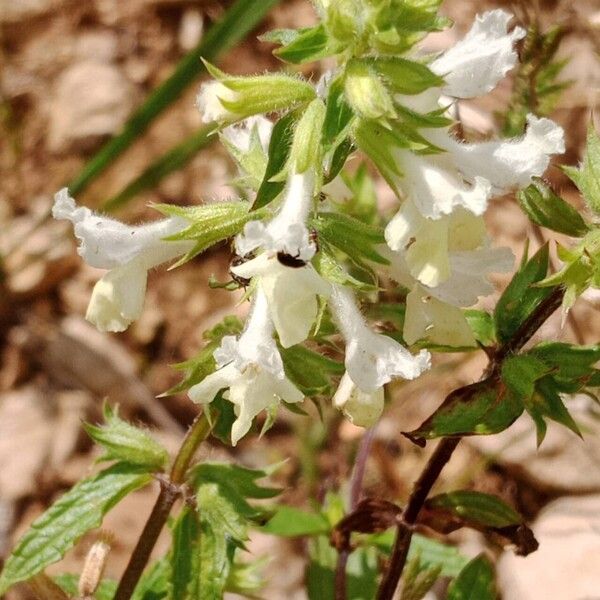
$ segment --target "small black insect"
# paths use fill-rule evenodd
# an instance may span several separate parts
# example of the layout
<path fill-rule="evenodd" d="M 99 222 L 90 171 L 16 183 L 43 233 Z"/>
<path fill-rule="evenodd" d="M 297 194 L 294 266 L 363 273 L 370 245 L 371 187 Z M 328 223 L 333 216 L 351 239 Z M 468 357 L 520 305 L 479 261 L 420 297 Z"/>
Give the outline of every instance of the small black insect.
<path fill-rule="evenodd" d="M 315 247 L 316 252 L 320 251 L 319 250 L 319 246 L 318 233 L 316 229 L 311 229 L 309 235 L 309 240 Z"/>
<path fill-rule="evenodd" d="M 230 269 L 229 273 L 233 280 L 241 286 L 245 288 L 250 284 L 250 279 L 244 278 L 237 275 Z M 243 257 L 237 255 L 231 260 L 230 267 L 234 267 L 243 264 L 255 256 L 254 255 Z"/>
<path fill-rule="evenodd" d="M 277 253 L 277 258 L 279 262 L 285 266 L 293 268 L 300 268 L 306 266 L 306 262 L 297 257 L 291 255 L 281 251 Z"/>

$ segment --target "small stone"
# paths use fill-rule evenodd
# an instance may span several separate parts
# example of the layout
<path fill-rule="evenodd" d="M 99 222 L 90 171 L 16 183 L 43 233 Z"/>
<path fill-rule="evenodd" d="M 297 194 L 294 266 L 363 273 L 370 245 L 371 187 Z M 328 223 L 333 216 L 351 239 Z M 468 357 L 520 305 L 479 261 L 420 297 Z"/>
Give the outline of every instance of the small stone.
<path fill-rule="evenodd" d="M 83 34 L 77 39 L 75 47 L 75 52 L 79 58 L 92 60 L 98 62 L 108 62 L 112 61 L 117 57 L 118 51 L 118 37 L 114 32 L 106 30 L 98 29 L 99 30 L 90 31 Z"/>
<path fill-rule="evenodd" d="M 178 34 L 178 44 L 182 51 L 189 51 L 196 47 L 202 37 L 203 29 L 203 20 L 202 13 L 196 9 L 191 8 L 184 11 L 180 24 Z"/>
<path fill-rule="evenodd" d="M 56 8 L 58 3 L 56 0 L 2 0 L 0 3 L 0 22 L 7 23 L 13 23 L 23 21 L 41 16 Z"/>
<path fill-rule="evenodd" d="M 498 562 L 498 582 L 504 598 L 519 600 L 598 600 L 600 596 L 600 495 L 584 497 L 564 497 L 548 505 L 540 515 L 533 526 L 534 533 L 540 544 L 539 549 L 526 557 L 519 557 L 509 551 L 505 552 Z"/>
<path fill-rule="evenodd" d="M 119 133 L 134 105 L 135 99 L 135 89 L 118 67 L 93 60 L 85 60 L 69 67 L 60 76 L 51 102 L 49 144 L 52 151 L 63 152 L 75 147 L 84 150 L 90 150 L 106 137 Z"/>

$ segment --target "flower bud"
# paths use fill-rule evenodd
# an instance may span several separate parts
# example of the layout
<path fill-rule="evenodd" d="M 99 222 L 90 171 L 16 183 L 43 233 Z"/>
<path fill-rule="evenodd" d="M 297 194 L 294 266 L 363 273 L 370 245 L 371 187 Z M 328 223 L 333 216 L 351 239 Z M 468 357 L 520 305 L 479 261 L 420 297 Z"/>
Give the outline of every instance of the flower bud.
<path fill-rule="evenodd" d="M 217 81 L 206 83 L 202 86 L 197 98 L 197 106 L 202 114 L 202 121 L 234 122 L 256 114 L 267 113 L 291 108 L 297 105 L 315 99 L 316 93 L 312 85 L 300 78 L 284 74 L 270 74 L 247 77 L 231 77 L 209 64 L 205 63 L 209 71 Z"/>
<path fill-rule="evenodd" d="M 365 118 L 374 119 L 385 117 L 395 118 L 396 114 L 392 98 L 384 84 L 374 71 L 366 62 L 359 60 L 351 60 L 346 68 L 345 77 L 345 93 L 347 101 L 356 112 Z"/>

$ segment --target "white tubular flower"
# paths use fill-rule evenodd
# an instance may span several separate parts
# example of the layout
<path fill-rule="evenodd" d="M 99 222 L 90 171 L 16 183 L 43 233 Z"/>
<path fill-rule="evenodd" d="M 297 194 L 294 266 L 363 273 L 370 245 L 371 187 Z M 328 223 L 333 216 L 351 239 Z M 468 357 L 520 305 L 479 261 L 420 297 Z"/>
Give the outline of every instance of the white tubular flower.
<path fill-rule="evenodd" d="M 232 442 L 234 446 L 249 430 L 255 416 L 262 411 L 278 405 L 281 400 L 291 403 L 301 402 L 304 396 L 285 375 L 281 358 L 273 338 L 273 325 L 270 318 L 266 296 L 259 288 L 254 296 L 252 309 L 244 331 L 238 339 L 232 336 L 224 337 L 220 347 L 214 354 L 218 369 L 190 389 L 188 394 L 192 401 L 202 404 L 209 404 L 221 390 L 229 388 L 222 396 L 233 403 L 237 418 L 232 427 Z"/>
<path fill-rule="evenodd" d="M 379 387 L 373 392 L 368 393 L 363 391 L 355 385 L 347 371 L 343 376 L 337 389 L 333 397 L 333 405 L 340 410 L 354 425 L 367 428 L 373 426 L 379 418 L 384 408 L 384 391 L 383 387 Z"/>
<path fill-rule="evenodd" d="M 542 176 L 548 167 L 551 155 L 564 153 L 565 149 L 564 132 L 562 128 L 549 119 L 528 115 L 527 120 L 527 127 L 525 135 L 517 139 L 491 141 L 474 144 L 463 144 L 441 130 L 430 130 L 428 137 L 433 143 L 439 145 L 451 154 L 458 169 L 468 178 L 482 177 L 491 183 L 496 193 L 501 193 L 516 188 L 523 188 L 530 184 L 533 177 Z"/>
<path fill-rule="evenodd" d="M 318 312 L 317 294 L 328 298 L 332 287 L 321 278 L 310 264 L 296 268 L 285 266 L 276 257 L 263 253 L 256 258 L 231 268 L 234 274 L 243 278 L 257 277 L 259 286 L 266 296 L 272 320 L 277 331 L 281 345 L 286 348 L 302 342 L 307 338 L 314 323 Z"/>
<path fill-rule="evenodd" d="M 239 94 L 219 81 L 210 81 L 202 84 L 196 99 L 196 106 L 201 114 L 202 122 L 207 123 L 218 121 L 227 121 L 239 117 L 224 107 L 221 101 L 232 102 L 239 101 Z"/>
<path fill-rule="evenodd" d="M 475 175 L 470 183 L 466 182 L 457 169 L 450 153 L 426 156 L 419 156 L 405 150 L 397 150 L 396 154 L 403 176 L 396 181 L 404 195 L 413 202 L 423 216 L 433 219 L 438 219 L 453 212 L 456 208 L 463 207 L 477 215 L 483 214 L 487 208 L 488 202 L 492 194 L 492 186 L 486 179 Z"/>
<path fill-rule="evenodd" d="M 261 115 L 254 115 L 240 122 L 225 128 L 222 133 L 223 137 L 235 147 L 242 152 L 247 152 L 251 149 L 252 137 L 255 131 L 263 149 L 267 154 L 273 127 L 273 123 L 268 119 Z"/>
<path fill-rule="evenodd" d="M 464 346 L 468 347 L 476 345 L 476 341 L 470 328 L 460 308 L 443 302 L 432 296 L 426 288 L 417 284 L 407 296 L 406 301 L 406 311 L 403 336 L 407 343 L 412 344 L 423 338 L 427 338 L 430 342 L 442 345 L 460 347 Z"/>
<path fill-rule="evenodd" d="M 56 193 L 52 213 L 55 219 L 68 220 L 73 223 L 74 233 L 79 241 L 78 253 L 90 266 L 110 270 L 97 282 L 91 297 L 86 316 L 99 330 L 117 332 L 125 330 L 142 312 L 147 280 L 147 270 L 174 259 L 190 250 L 194 241 L 169 242 L 163 238 L 183 230 L 188 224 L 184 219 L 172 217 L 141 226 L 129 226 L 113 219 L 96 214 L 86 207 L 77 207 L 65 188 Z"/>
<path fill-rule="evenodd" d="M 243 233 L 236 238 L 236 248 L 239 255 L 244 256 L 261 247 L 266 251 L 272 253 L 281 252 L 305 262 L 311 260 L 316 250 L 315 245 L 310 241 L 308 230 L 305 224 L 308 216 L 313 198 L 315 183 L 315 172 L 310 169 L 302 173 L 293 174 L 288 181 L 281 208 L 277 215 L 266 225 L 258 221 L 251 221 L 245 225 Z"/>
<path fill-rule="evenodd" d="M 314 172 L 310 170 L 300 174 L 291 175 L 279 213 L 267 224 L 256 221 L 246 224 L 243 234 L 236 238 L 237 253 L 243 257 L 258 248 L 263 248 L 263 253 L 248 262 L 232 267 L 232 271 L 235 275 L 248 279 L 256 276 L 260 288 L 265 295 L 271 316 L 283 347 L 288 347 L 302 342 L 307 338 L 318 313 L 317 295 L 328 297 L 332 287 L 319 276 L 309 262 L 317 249 L 311 241 L 305 223 L 312 203 L 315 178 Z"/>
<path fill-rule="evenodd" d="M 519 26 L 509 33 L 508 27 L 513 15 L 498 9 L 477 16 L 475 23 L 465 37 L 433 62 L 430 67 L 433 72 L 445 78 L 446 84 L 442 91 L 447 95 L 459 98 L 471 98 L 490 92 L 498 83 L 516 64 L 518 57 L 513 47 L 514 43 L 526 36 L 526 31 Z"/>
<path fill-rule="evenodd" d="M 413 355 L 392 338 L 373 332 L 367 325 L 355 302 L 351 292 L 341 286 L 334 286 L 330 301 L 330 305 L 336 322 L 346 341 L 345 365 L 349 376 L 362 392 L 369 394 L 395 378 L 414 379 L 430 367 L 430 354 L 425 350 Z"/>

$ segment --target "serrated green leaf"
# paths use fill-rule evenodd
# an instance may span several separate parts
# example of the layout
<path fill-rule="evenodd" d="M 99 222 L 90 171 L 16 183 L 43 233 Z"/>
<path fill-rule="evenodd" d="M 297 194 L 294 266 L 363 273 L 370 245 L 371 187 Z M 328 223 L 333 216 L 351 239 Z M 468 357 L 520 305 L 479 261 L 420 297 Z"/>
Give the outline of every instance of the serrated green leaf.
<path fill-rule="evenodd" d="M 290 379 L 307 397 L 331 394 L 333 389 L 332 378 L 344 375 L 344 365 L 321 354 L 313 351 L 301 345 L 296 345 L 289 348 L 281 348 L 280 351 L 286 374 Z"/>
<path fill-rule="evenodd" d="M 273 177 L 280 173 L 287 163 L 293 140 L 294 127 L 298 117 L 295 113 L 290 112 L 279 120 L 274 126 L 271 135 L 268 152 L 268 161 L 264 177 L 258 191 L 252 207 L 253 212 L 264 207 L 274 200 L 283 190 L 285 186 L 285 182 L 281 181 L 272 181 Z"/>
<path fill-rule="evenodd" d="M 535 389 L 536 382 L 553 370 L 548 365 L 534 356 L 529 354 L 522 354 L 524 355 L 511 356 L 505 359 L 502 364 L 501 371 L 501 376 L 504 383 L 515 395 L 525 401 L 532 397 Z"/>
<path fill-rule="evenodd" d="M 327 519 L 322 515 L 318 513 L 310 513 L 291 506 L 283 505 L 276 507 L 275 513 L 260 530 L 273 535 L 284 537 L 311 536 L 322 534 L 326 535 L 330 531 L 331 527 Z"/>
<path fill-rule="evenodd" d="M 257 480 L 262 479 L 269 476 L 269 471 L 253 469 L 249 469 L 238 465 L 226 463 L 204 463 L 195 468 L 193 476 L 197 482 L 203 483 L 208 482 L 217 483 L 222 489 L 229 488 L 235 491 L 235 494 L 244 498 L 261 499 L 266 499 L 274 497 L 281 493 L 281 490 L 277 488 L 266 487 L 256 484 Z"/>
<path fill-rule="evenodd" d="M 146 568 L 139 581 L 130 600 L 162 600 L 167 598 L 169 593 L 171 572 L 168 558 L 161 558 Z"/>
<path fill-rule="evenodd" d="M 52 564 L 59 561 L 83 534 L 101 524 L 103 516 L 116 504 L 129 493 L 150 483 L 152 477 L 138 466 L 125 463 L 117 463 L 95 476 L 81 481 L 57 500 L 53 505 L 34 521 L 30 528 L 18 542 L 5 564 L 0 579 L 0 595 L 4 594 L 12 585 L 30 578 Z"/>
<path fill-rule="evenodd" d="M 469 385 L 459 389 L 449 395 L 443 403 L 418 429 L 404 434 L 415 443 L 423 445 L 427 439 L 449 436 L 487 435 L 500 432 L 507 428 L 520 416 L 524 409 L 523 400 L 513 393 L 496 379 L 492 379 Z"/>
<path fill-rule="evenodd" d="M 67 594 L 72 597 L 78 597 L 78 588 L 79 576 L 74 574 L 61 574 L 54 577 L 53 578 L 56 584 Z M 102 580 L 94 594 L 94 600 L 112 600 L 117 588 L 118 582 L 111 580 Z"/>
<path fill-rule="evenodd" d="M 592 123 L 588 129 L 586 152 L 582 164 L 579 169 L 571 167 L 563 167 L 563 169 L 574 182 L 580 190 L 589 208 L 596 214 L 600 214 L 600 138 Z"/>
<path fill-rule="evenodd" d="M 578 211 L 559 196 L 540 178 L 534 178 L 534 183 L 518 193 L 517 197 L 522 208 L 534 223 L 560 233 L 574 237 L 582 237 L 589 231 L 589 227 Z"/>
<path fill-rule="evenodd" d="M 318 233 L 320 239 L 337 248 L 354 260 L 360 262 L 366 260 L 386 265 L 390 262 L 378 253 L 375 247 L 380 244 L 385 244 L 384 232 L 379 228 L 365 223 L 345 214 L 329 212 L 321 212 L 310 222 Z"/>
<path fill-rule="evenodd" d="M 548 245 L 546 244 L 516 273 L 497 303 L 494 315 L 499 343 L 505 343 L 515 334 L 518 329 L 543 301 L 553 292 L 552 288 L 535 287 L 535 284 L 543 280 L 547 273 L 549 261 Z"/>
<path fill-rule="evenodd" d="M 484 311 L 473 309 L 468 309 L 463 313 L 477 341 L 485 347 L 491 347 L 497 343 L 494 319 L 492 315 Z"/>
<path fill-rule="evenodd" d="M 224 202 L 194 207 L 181 207 L 161 204 L 153 206 L 166 215 L 176 215 L 187 219 L 192 224 L 181 231 L 164 239 L 172 241 L 179 241 L 188 240 L 195 241 L 194 247 L 183 256 L 172 268 L 182 265 L 215 244 L 237 235 L 248 221 L 262 218 L 266 215 L 266 211 L 258 211 L 250 212 L 250 205 L 246 202 Z"/>
<path fill-rule="evenodd" d="M 202 518 L 197 569 L 196 587 L 192 589 L 189 597 L 200 600 L 213 600 L 217 598 L 222 598 L 231 569 L 235 547 L 227 537 L 218 527 L 214 527 L 209 518 Z"/>
<path fill-rule="evenodd" d="M 441 87 L 445 86 L 443 78 L 433 73 L 427 65 L 421 63 L 398 57 L 381 57 L 364 59 L 374 68 L 376 72 L 386 79 L 393 90 L 397 93 L 409 95 L 419 94 L 432 87 Z"/>
<path fill-rule="evenodd" d="M 493 566 L 482 554 L 468 563 L 457 577 L 450 585 L 447 596 L 447 600 L 496 600 L 497 596 L 495 588 Z"/>
<path fill-rule="evenodd" d="M 590 372 L 595 364 L 600 360 L 600 344 L 585 346 L 581 346 L 559 342 L 542 342 L 531 349 L 528 353 L 534 356 L 548 365 L 553 368 L 553 376 L 558 379 L 571 380 L 580 380 L 583 384 L 586 377 Z"/>
<path fill-rule="evenodd" d="M 437 495 L 427 500 L 427 506 L 433 508 L 442 508 L 466 520 L 486 527 L 501 528 L 522 523 L 523 519 L 515 510 L 497 497 L 487 494 L 474 491 L 460 490 L 453 492 Z"/>
<path fill-rule="evenodd" d="M 118 412 L 105 403 L 104 408 L 104 416 L 105 424 L 98 426 L 84 424 L 85 430 L 93 440 L 104 448 L 105 452 L 98 460 L 107 461 L 123 461 L 143 467 L 150 471 L 160 471 L 166 466 L 169 460 L 169 455 L 166 449 L 151 437 L 149 433 L 124 421 L 118 416 Z"/>

